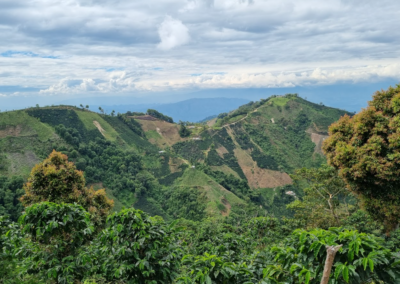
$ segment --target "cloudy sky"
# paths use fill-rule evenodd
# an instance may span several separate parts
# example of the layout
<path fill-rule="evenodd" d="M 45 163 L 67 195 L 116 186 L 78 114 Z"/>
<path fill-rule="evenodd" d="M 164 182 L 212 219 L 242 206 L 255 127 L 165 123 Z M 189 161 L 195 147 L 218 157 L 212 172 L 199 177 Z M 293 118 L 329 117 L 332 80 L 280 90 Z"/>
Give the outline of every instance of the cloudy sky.
<path fill-rule="evenodd" d="M 153 93 L 173 97 L 175 93 L 223 89 L 276 88 L 326 86 L 341 84 L 363 84 L 400 81 L 400 1 L 390 0 L 373 1 L 337 0 L 322 1 L 312 0 L 295 1 L 289 0 L 139 0 L 133 1 L 119 0 L 0 0 L 0 99 L 66 99 L 79 97 L 112 96 L 126 96 L 151 98 Z"/>

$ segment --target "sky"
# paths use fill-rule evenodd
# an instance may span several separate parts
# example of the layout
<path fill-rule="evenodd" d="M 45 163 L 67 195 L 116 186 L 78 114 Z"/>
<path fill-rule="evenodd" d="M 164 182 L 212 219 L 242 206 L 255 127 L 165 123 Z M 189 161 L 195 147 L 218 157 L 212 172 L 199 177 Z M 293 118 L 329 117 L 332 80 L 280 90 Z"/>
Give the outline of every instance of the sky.
<path fill-rule="evenodd" d="M 121 97 L 144 103 L 184 100 L 186 94 L 197 94 L 201 96 L 226 96 L 226 90 L 232 90 L 241 97 L 246 97 L 250 90 L 299 90 L 315 90 L 314 97 L 318 102 L 318 93 L 331 87 L 344 86 L 371 86 L 362 99 L 371 98 L 372 86 L 385 88 L 400 81 L 400 1 L 390 0 L 373 1 L 337 0 L 322 1 L 312 0 L 294 1 L 286 0 L 136 0 L 62 0 L 0 0 L 0 109 L 23 107 L 36 102 L 45 103 L 56 103 L 84 98 L 115 99 L 114 104 L 122 104 Z M 342 87 L 342 97 L 357 100 L 361 96 Z"/>

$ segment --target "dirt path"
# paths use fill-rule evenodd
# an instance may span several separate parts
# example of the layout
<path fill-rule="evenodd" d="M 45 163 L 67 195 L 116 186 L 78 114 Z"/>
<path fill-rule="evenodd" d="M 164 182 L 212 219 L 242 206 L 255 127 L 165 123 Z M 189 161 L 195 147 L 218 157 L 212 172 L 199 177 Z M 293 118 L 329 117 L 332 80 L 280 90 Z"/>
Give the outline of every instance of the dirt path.
<path fill-rule="evenodd" d="M 246 116 L 239 120 L 235 122 L 228 124 L 222 126 L 222 127 L 226 127 L 232 125 L 234 125 L 239 122 L 245 119 L 250 115 L 248 113 Z M 258 109 L 256 109 L 251 112 L 252 113 L 257 112 Z"/>
<path fill-rule="evenodd" d="M 94 120 L 93 123 L 96 127 L 101 133 L 105 138 L 105 130 L 100 126 L 102 125 L 98 124 L 100 123 Z"/>

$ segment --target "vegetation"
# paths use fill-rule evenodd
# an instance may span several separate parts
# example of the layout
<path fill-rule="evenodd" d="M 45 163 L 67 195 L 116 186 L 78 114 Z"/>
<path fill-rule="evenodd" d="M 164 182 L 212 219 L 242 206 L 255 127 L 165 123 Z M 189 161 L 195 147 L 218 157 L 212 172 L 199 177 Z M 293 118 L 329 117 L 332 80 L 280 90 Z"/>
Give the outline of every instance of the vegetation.
<path fill-rule="evenodd" d="M 330 164 L 339 170 L 339 174 L 346 182 L 349 188 L 362 197 L 364 206 L 373 217 L 384 223 L 388 231 L 392 231 L 399 224 L 400 214 L 400 193 L 398 189 L 400 185 L 400 146 L 399 142 L 400 128 L 400 84 L 395 88 L 390 87 L 387 91 L 377 91 L 368 107 L 352 117 L 344 116 L 329 128 L 330 137 L 324 142 L 324 150 Z"/>
<path fill-rule="evenodd" d="M 88 111 L 82 104 L 81 109 L 65 106 L 28 109 L 24 111 L 0 114 L 0 227 L 0 283 L 164 283 L 320 283 L 329 245 L 338 248 L 328 283 L 400 283 L 400 230 L 395 229 L 397 217 L 397 150 L 395 142 L 398 88 L 377 93 L 368 110 L 352 117 L 344 117 L 330 128 L 331 136 L 325 146 L 331 166 L 326 165 L 320 149 L 329 125 L 346 112 L 307 102 L 294 94 L 249 103 L 230 113 L 223 114 L 217 119 L 218 129 L 211 129 L 206 124 L 189 131 L 186 121 L 177 127 L 162 130 L 169 118 L 157 112 L 148 111 L 160 120 L 141 121 L 138 113 L 102 115 Z M 162 135 L 164 142 L 155 145 L 146 140 L 150 133 Z M 191 132 L 196 139 L 180 139 Z M 275 186 L 260 186 L 264 181 Z"/>
<path fill-rule="evenodd" d="M 0 216 L 8 216 L 12 221 L 17 221 L 19 217 L 23 207 L 21 203 L 20 204 L 19 199 L 23 194 L 24 192 L 22 188 L 24 182 L 23 178 L 19 176 L 15 176 L 10 179 L 4 176 L 0 176 Z"/>
<path fill-rule="evenodd" d="M 305 194 L 301 201 L 299 198 L 287 206 L 296 212 L 295 217 L 298 219 L 303 219 L 309 228 L 326 228 L 342 225 L 342 220 L 344 220 L 349 216 L 354 207 L 349 202 L 354 203 L 354 198 L 349 197 L 344 182 L 337 174 L 335 169 L 326 165 L 324 165 L 317 169 L 309 169 L 303 168 L 296 171 L 292 176 L 295 180 L 300 181 L 305 180 L 309 186 L 303 190 Z"/>
<path fill-rule="evenodd" d="M 78 204 L 82 206 L 90 213 L 92 222 L 99 225 L 104 223 L 107 216 L 113 206 L 113 201 L 107 198 L 104 189 L 94 191 L 93 188 L 85 188 L 85 180 L 82 172 L 78 171 L 73 163 L 68 161 L 66 155 L 53 151 L 48 158 L 33 168 L 27 183 L 24 186 L 25 193 L 21 198 L 21 203 L 26 207 L 43 201 L 59 203 L 69 203 Z"/>
<path fill-rule="evenodd" d="M 180 126 L 179 131 L 180 138 L 181 136 L 182 138 L 190 136 L 191 133 L 189 129 L 187 128 L 185 123 L 181 121 L 179 123 Z"/>
<path fill-rule="evenodd" d="M 173 119 L 172 118 L 161 113 L 156 110 L 152 109 L 148 109 L 147 112 L 147 114 L 152 116 L 158 119 L 171 123 L 173 123 Z"/>

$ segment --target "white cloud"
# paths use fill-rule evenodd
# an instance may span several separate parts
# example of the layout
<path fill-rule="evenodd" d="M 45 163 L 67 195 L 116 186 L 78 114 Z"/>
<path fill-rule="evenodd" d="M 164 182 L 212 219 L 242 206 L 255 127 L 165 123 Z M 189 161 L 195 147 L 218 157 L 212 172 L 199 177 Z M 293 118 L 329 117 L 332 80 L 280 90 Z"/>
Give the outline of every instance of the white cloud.
<path fill-rule="evenodd" d="M 400 1 L 386 0 L 377 1 L 367 0 L 368 5 L 361 5 L 355 0 L 344 1 L 340 0 L 325 1 L 311 0 L 298 1 L 288 0 L 170 0 L 166 1 L 80 0 L 56 1 L 51 0 L 19 1 L 0 1 L 1 16 L 0 21 L 0 86 L 8 86 L 0 91 L 8 96 L 17 90 L 24 94 L 29 91 L 34 96 L 45 96 L 62 93 L 64 97 L 98 93 L 111 96 L 116 93 L 143 90 L 170 90 L 192 88 L 258 87 L 329 84 L 342 81 L 355 82 L 392 78 L 400 80 L 400 29 L 392 29 L 400 24 Z M 33 56 L 9 56 L 16 52 L 24 52 Z M 186 48 L 178 47 L 191 43 Z M 189 74 L 202 74 L 197 77 Z"/>
<path fill-rule="evenodd" d="M 168 50 L 178 46 L 186 44 L 190 41 L 190 37 L 188 28 L 180 21 L 175 19 L 170 16 L 166 16 L 164 20 L 159 27 L 158 32 L 161 41 L 158 45 L 158 48 L 164 50 Z"/>
<path fill-rule="evenodd" d="M 68 94 L 91 93 L 127 93 L 135 91 L 165 91 L 189 89 L 242 88 L 273 88 L 316 85 L 330 85 L 343 82 L 351 82 L 355 83 L 366 82 L 370 82 L 379 78 L 400 78 L 400 63 L 384 65 L 375 65 L 346 68 L 337 67 L 333 68 L 320 68 L 298 71 L 267 71 L 255 73 L 247 72 L 242 72 L 239 70 L 227 70 L 218 74 L 210 73 L 199 74 L 195 76 L 182 75 L 184 74 L 166 75 L 168 71 L 156 77 L 152 76 L 144 76 L 139 78 L 133 74 L 127 74 L 127 72 L 114 72 L 108 76 L 107 80 L 94 79 L 74 80 L 66 78 L 46 89 L 39 91 L 43 94 Z"/>

